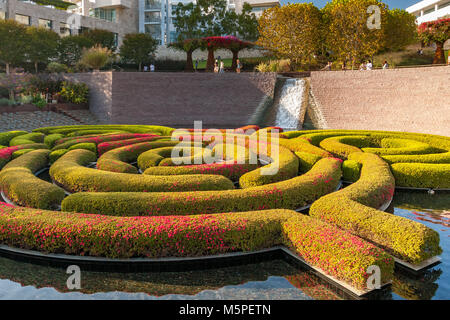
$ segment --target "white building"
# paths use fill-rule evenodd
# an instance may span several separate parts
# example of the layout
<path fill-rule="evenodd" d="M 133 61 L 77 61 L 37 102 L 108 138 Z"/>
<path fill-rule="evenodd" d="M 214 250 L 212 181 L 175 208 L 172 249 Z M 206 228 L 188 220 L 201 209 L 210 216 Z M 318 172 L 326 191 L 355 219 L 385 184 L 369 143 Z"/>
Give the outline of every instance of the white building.
<path fill-rule="evenodd" d="M 139 0 L 139 32 L 151 34 L 153 38 L 158 39 L 162 45 L 176 41 L 177 35 L 173 22 L 176 7 L 180 2 L 186 4 L 191 2 L 196 3 L 196 0 Z M 228 10 L 233 10 L 240 14 L 244 2 L 248 2 L 253 7 L 253 11 L 258 18 L 264 10 L 281 4 L 278 0 L 227 0 Z"/>
<path fill-rule="evenodd" d="M 448 16 L 450 17 L 450 0 L 423 0 L 405 9 L 410 13 L 414 14 L 417 18 L 417 23 L 420 24 L 426 22 L 436 20 Z"/>

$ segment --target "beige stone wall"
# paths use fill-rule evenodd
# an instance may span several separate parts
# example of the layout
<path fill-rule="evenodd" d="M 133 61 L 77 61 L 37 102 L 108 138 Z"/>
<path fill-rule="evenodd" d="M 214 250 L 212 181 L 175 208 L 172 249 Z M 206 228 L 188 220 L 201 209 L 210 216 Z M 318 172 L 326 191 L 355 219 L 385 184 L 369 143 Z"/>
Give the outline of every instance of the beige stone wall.
<path fill-rule="evenodd" d="M 450 66 L 441 67 L 407 68 L 399 69 L 362 71 L 311 72 L 311 87 L 319 107 L 325 119 L 326 127 L 332 129 L 359 129 L 404 131 L 435 134 L 450 136 Z"/>

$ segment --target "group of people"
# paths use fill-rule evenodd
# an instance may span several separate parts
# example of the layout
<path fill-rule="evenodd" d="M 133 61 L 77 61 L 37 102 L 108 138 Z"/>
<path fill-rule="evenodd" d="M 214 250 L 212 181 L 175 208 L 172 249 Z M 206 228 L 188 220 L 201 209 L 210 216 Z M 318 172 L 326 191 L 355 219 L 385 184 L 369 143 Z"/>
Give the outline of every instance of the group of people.
<path fill-rule="evenodd" d="M 214 70 L 213 68 L 214 73 L 224 73 L 225 71 L 225 63 L 221 58 L 220 55 L 216 60 L 215 58 L 214 66 Z M 242 65 L 242 64 L 238 58 L 236 62 L 237 63 L 236 68 L 236 73 L 241 73 Z M 195 71 L 198 71 L 199 60 L 197 59 L 196 58 L 195 65 Z"/>
<path fill-rule="evenodd" d="M 145 65 L 144 68 L 144 72 L 149 72 L 147 71 L 153 72 L 155 71 L 155 67 L 154 64 L 150 64 L 149 66 Z"/>
<path fill-rule="evenodd" d="M 373 70 L 373 64 L 371 60 L 367 60 L 369 61 L 363 61 L 360 66 L 359 69 L 360 70 Z M 333 63 L 330 60 L 327 64 L 322 70 L 329 71 L 331 71 Z M 382 69 L 389 69 L 389 64 L 386 59 L 383 64 Z M 342 69 L 343 71 L 347 69 L 346 67 L 346 63 L 345 61 L 342 65 Z"/>

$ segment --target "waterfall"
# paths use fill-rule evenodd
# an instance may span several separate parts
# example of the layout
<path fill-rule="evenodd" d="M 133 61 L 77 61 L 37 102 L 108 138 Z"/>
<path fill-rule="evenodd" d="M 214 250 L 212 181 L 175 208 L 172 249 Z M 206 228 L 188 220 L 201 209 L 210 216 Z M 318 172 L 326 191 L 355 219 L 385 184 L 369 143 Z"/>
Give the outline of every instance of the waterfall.
<path fill-rule="evenodd" d="M 301 79 L 293 79 L 291 78 L 286 80 L 281 90 L 279 97 L 275 103 L 275 107 L 277 111 L 276 115 L 275 126 L 278 126 L 284 129 L 298 129 L 300 125 L 300 119 L 302 103 L 303 99 L 308 97 L 303 97 L 304 93 L 305 80 Z"/>

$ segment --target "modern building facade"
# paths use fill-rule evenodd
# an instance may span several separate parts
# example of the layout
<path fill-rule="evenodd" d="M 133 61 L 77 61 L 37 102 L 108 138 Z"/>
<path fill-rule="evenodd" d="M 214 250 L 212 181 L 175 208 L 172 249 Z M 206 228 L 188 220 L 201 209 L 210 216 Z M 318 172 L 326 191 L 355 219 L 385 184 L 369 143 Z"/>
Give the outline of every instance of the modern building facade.
<path fill-rule="evenodd" d="M 426 22 L 436 20 L 445 17 L 450 17 L 450 0 L 423 0 L 407 8 L 406 7 L 406 11 L 413 14 L 417 17 L 417 23 L 420 24 Z"/>
<path fill-rule="evenodd" d="M 0 19 L 13 19 L 28 26 L 40 26 L 51 29 L 63 36 L 79 34 L 88 29 L 103 29 L 116 33 L 119 46 L 125 34 L 138 32 L 151 34 L 162 46 L 176 40 L 177 36 L 175 28 L 173 24 L 175 8 L 180 2 L 184 3 L 195 2 L 197 0 L 64 0 L 73 3 L 67 10 L 59 9 L 51 5 L 44 5 L 38 0 L 0 0 Z M 251 4 L 257 17 L 261 14 L 264 9 L 280 5 L 278 0 L 245 0 Z M 228 10 L 234 10 L 239 13 L 242 9 L 244 0 L 228 0 Z"/>
<path fill-rule="evenodd" d="M 163 45 L 176 41 L 177 36 L 176 29 L 173 23 L 175 16 L 175 9 L 178 4 L 181 3 L 185 4 L 193 2 L 195 4 L 196 0 L 139 0 L 139 32 L 152 34 L 151 35 L 155 38 Z M 257 17 L 261 15 L 264 10 L 275 6 L 279 6 L 280 2 L 277 0 L 245 0 L 247 2 L 253 7 L 253 11 Z M 232 10 L 238 13 L 242 11 L 244 0 L 231 0 L 227 0 L 227 4 L 228 10 Z"/>

